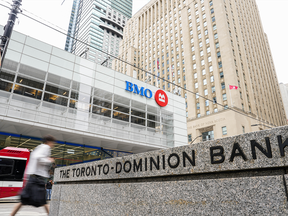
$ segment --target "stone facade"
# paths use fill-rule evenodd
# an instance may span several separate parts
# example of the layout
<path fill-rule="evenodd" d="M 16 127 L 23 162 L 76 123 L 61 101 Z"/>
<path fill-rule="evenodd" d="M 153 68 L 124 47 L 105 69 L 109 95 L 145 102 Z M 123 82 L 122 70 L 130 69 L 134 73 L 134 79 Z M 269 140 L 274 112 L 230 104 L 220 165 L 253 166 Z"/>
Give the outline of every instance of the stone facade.
<path fill-rule="evenodd" d="M 56 169 L 54 179 L 57 183 L 53 188 L 50 215 L 159 215 L 284 215 L 288 214 L 287 197 L 287 186 L 288 176 L 286 171 L 288 148 L 288 126 L 263 131 L 250 133 L 192 145 L 144 153 L 118 158 L 60 168 Z"/>

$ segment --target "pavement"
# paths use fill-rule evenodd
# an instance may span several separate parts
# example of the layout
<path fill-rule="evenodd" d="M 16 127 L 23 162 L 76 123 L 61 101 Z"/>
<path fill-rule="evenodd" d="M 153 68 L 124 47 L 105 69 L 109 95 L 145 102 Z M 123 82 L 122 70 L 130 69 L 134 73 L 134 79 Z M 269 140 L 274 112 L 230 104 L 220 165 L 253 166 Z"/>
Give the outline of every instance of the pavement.
<path fill-rule="evenodd" d="M 45 207 L 41 207 L 37 208 L 32 206 L 22 206 L 16 215 L 17 216 L 47 216 L 47 214 L 44 208 Z M 13 209 L 17 202 L 0 202 L 0 216 L 10 216 L 11 213 Z"/>

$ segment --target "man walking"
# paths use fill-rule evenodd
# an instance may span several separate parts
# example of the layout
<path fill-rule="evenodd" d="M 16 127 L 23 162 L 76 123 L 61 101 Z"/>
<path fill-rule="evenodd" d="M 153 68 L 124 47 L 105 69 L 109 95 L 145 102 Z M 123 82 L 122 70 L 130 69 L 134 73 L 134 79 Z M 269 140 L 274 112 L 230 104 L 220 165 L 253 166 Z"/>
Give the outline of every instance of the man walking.
<path fill-rule="evenodd" d="M 51 194 L 52 190 L 53 182 L 52 180 L 49 180 L 46 185 L 46 200 L 51 200 Z"/>
<path fill-rule="evenodd" d="M 50 158 L 51 150 L 54 146 L 55 139 L 52 135 L 48 135 L 43 138 L 43 143 L 36 147 L 36 149 L 32 153 L 27 167 L 26 174 L 30 177 L 26 185 L 21 194 L 21 202 L 17 204 L 11 214 L 13 216 L 18 212 L 22 205 L 32 205 L 36 207 L 44 206 L 47 213 L 49 214 L 49 209 L 46 201 L 45 192 L 46 192 L 45 187 L 45 179 L 49 177 L 48 171 L 50 167 L 51 163 L 53 163 L 55 159 Z"/>

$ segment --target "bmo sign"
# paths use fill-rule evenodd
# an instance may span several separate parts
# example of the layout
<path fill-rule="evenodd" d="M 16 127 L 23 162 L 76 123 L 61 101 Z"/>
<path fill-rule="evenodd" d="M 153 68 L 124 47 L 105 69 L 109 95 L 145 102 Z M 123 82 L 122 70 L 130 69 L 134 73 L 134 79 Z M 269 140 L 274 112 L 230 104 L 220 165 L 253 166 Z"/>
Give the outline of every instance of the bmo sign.
<path fill-rule="evenodd" d="M 150 89 L 146 89 L 143 87 L 139 88 L 137 85 L 132 83 L 128 81 L 124 81 L 126 82 L 126 91 L 132 92 L 136 94 L 141 94 L 139 95 L 144 96 L 147 98 L 152 98 L 153 96 L 153 94 L 151 90 Z M 164 107 L 168 104 L 168 99 L 167 95 L 164 91 L 159 89 L 160 90 L 157 90 L 154 97 L 155 97 L 155 100 L 159 106 Z"/>

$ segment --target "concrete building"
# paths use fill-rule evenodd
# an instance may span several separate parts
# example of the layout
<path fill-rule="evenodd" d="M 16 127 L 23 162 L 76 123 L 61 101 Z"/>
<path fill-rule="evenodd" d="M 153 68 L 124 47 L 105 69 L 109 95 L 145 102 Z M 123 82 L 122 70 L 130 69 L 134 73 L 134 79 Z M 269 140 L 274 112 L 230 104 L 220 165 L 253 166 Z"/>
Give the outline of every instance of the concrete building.
<path fill-rule="evenodd" d="M 286 84 L 280 83 L 279 85 L 282 98 L 283 102 L 286 115 L 287 119 L 288 117 L 288 83 Z M 287 120 L 288 122 L 288 119 Z"/>
<path fill-rule="evenodd" d="M 185 111 L 185 100 L 181 97 L 166 92 L 166 106 L 160 106 L 156 96 L 159 89 L 155 87 L 108 68 L 92 62 L 75 55 L 14 31 L 11 38 L 6 56 L 0 76 L 0 149 L 8 146 L 26 148 L 33 150 L 41 141 L 41 137 L 48 134 L 55 136 L 58 141 L 52 152 L 52 156 L 58 166 L 62 166 L 94 160 L 98 160 L 111 156 L 116 157 L 134 153 L 144 152 L 156 149 L 163 149 L 187 144 L 186 134 L 187 134 Z M 3 26 L 0 26 L 0 36 L 2 33 Z M 131 93 L 132 83 L 135 91 Z M 139 92 L 135 90 L 137 84 Z"/>
<path fill-rule="evenodd" d="M 90 1 L 82 0 L 74 0 L 71 13 L 70 21 L 68 29 L 68 35 L 66 40 L 65 49 L 66 50 L 94 62 L 100 64 L 105 61 L 105 66 L 112 68 L 112 58 L 109 57 L 108 53 L 117 56 L 119 52 L 119 44 L 123 37 L 123 29 L 127 21 L 132 15 L 132 0 L 114 1 L 103 0 L 105 1 L 95 0 Z M 72 38 L 78 38 L 76 40 Z"/>
<path fill-rule="evenodd" d="M 173 0 L 169 1 L 159 0 L 151 0 L 129 20 L 124 30 L 124 38 L 120 45 L 120 58 L 131 63 L 134 67 L 119 60 L 115 60 L 112 67 L 116 70 L 141 80 L 148 80 L 153 85 L 174 93 L 182 95 L 186 101 L 186 109 L 188 137 L 189 141 L 202 136 L 202 140 L 213 139 L 264 129 L 273 126 L 278 126 L 286 124 L 286 119 L 275 70 L 266 34 L 264 32 L 255 0 L 245 0 L 241 1 L 231 0 Z M 149 75 L 144 71 L 152 71 L 152 77 L 147 79 Z M 170 82 L 164 82 L 164 78 Z M 153 75 L 158 75 L 160 79 Z"/>

